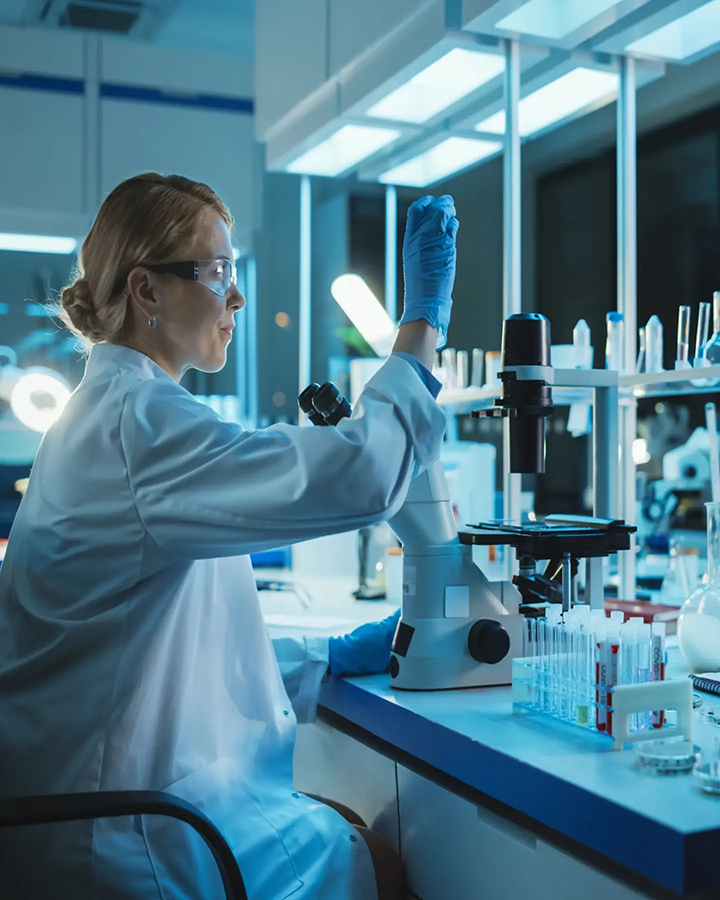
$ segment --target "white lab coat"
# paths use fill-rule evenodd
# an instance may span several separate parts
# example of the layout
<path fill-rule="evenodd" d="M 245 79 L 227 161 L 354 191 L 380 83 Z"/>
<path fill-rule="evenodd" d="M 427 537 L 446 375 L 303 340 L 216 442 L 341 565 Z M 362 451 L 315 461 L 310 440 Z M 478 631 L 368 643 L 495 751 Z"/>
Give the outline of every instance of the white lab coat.
<path fill-rule="evenodd" d="M 144 355 L 121 347 L 100 344 L 91 351 L 84 380 L 41 445 L 27 492 L 15 521 L 0 578 L 0 794 L 5 796 L 80 791 L 136 789 L 167 790 L 196 804 L 219 826 L 237 855 L 251 900 L 373 900 L 375 892 L 370 853 L 339 814 L 294 792 L 293 753 L 297 717 L 311 719 L 327 661 L 327 641 L 318 639 L 270 641 L 263 623 L 248 552 L 358 527 L 391 515 L 401 506 L 413 469 L 427 466 L 438 454 L 445 419 L 411 364 L 393 356 L 371 380 L 353 416 L 335 429 L 277 426 L 250 434 L 222 421 Z M 137 817 L 0 832 L 0 897 L 51 900 L 213 900 L 223 894 L 210 852 L 185 824 L 159 817 Z"/>

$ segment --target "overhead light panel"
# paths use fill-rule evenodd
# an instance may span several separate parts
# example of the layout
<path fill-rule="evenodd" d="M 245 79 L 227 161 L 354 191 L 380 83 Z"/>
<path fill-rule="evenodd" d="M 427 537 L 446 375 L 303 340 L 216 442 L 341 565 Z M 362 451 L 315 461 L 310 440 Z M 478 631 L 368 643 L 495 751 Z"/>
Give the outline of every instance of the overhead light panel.
<path fill-rule="evenodd" d="M 626 48 L 628 52 L 658 57 L 670 60 L 681 61 L 695 56 L 710 47 L 720 42 L 720 0 L 713 0 L 684 16 L 629 44 Z"/>
<path fill-rule="evenodd" d="M 286 166 L 286 170 L 292 173 L 332 177 L 339 176 L 376 152 L 394 141 L 400 136 L 400 131 L 393 129 L 349 124 L 341 127 L 329 137 L 319 143 Z"/>
<path fill-rule="evenodd" d="M 592 20 L 597 16 L 618 4 L 618 0 L 531 0 L 496 23 L 496 27 L 502 30 L 540 37 L 550 40 L 561 40 Z"/>
<path fill-rule="evenodd" d="M 578 67 L 520 100 L 518 112 L 519 116 L 519 129 L 521 136 L 526 137 L 543 130 L 553 124 L 563 120 L 587 107 L 616 93 L 618 86 L 616 73 Z M 475 126 L 477 131 L 503 134 L 505 130 L 505 111 L 497 113 Z"/>
<path fill-rule="evenodd" d="M 347 316 L 373 350 L 380 357 L 388 356 L 392 349 L 396 332 L 396 325 L 362 278 L 355 274 L 346 274 L 335 279 L 331 286 L 331 294 Z"/>
<path fill-rule="evenodd" d="M 380 176 L 379 181 L 389 184 L 423 187 L 448 177 L 502 150 L 501 143 L 460 137 L 450 137 L 415 157 L 397 165 Z"/>
<path fill-rule="evenodd" d="M 418 124 L 428 121 L 504 71 L 505 64 L 503 56 L 459 48 L 455 48 L 427 67 L 368 109 L 367 114 L 374 117 Z"/>
<path fill-rule="evenodd" d="M 74 253 L 77 247 L 77 242 L 74 238 L 10 233 L 0 233 L 0 250 L 19 251 L 66 255 Z"/>

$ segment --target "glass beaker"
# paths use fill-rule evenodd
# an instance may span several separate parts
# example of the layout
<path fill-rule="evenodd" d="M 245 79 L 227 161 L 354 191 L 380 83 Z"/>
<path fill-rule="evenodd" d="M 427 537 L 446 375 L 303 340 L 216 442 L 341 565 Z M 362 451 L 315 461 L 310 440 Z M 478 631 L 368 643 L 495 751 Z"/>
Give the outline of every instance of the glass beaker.
<path fill-rule="evenodd" d="M 659 596 L 659 602 L 669 606 L 682 606 L 689 596 L 694 592 L 697 585 L 699 573 L 699 561 L 696 548 L 687 546 L 680 540 L 673 538 L 670 542 L 670 560 L 668 569 L 663 579 L 662 585 Z"/>
<path fill-rule="evenodd" d="M 720 503 L 706 503 L 708 569 L 707 582 L 699 586 L 688 598 L 683 605 L 678 623 L 678 640 L 681 651 L 691 668 L 697 671 L 716 671 L 720 669 Z"/>

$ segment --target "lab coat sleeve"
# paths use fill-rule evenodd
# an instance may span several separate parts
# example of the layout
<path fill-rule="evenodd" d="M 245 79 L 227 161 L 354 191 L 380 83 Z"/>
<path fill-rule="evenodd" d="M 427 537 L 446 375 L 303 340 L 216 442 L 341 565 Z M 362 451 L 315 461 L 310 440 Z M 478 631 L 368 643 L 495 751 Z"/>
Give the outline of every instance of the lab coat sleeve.
<path fill-rule="evenodd" d="M 329 660 L 329 639 L 324 637 L 274 637 L 272 641 L 286 691 L 294 709 L 299 724 L 315 721 L 321 683 L 328 670 Z"/>
<path fill-rule="evenodd" d="M 146 379 L 132 388 L 125 400 L 120 429 L 129 480 L 139 515 L 152 539 L 167 552 L 184 560 L 239 555 L 357 528 L 391 517 L 402 505 L 412 473 L 426 468 L 439 454 L 445 423 L 444 415 L 412 366 L 393 355 L 368 383 L 350 419 L 343 420 L 336 428 L 278 426 L 246 433 L 237 424 L 227 423 L 169 379 Z"/>

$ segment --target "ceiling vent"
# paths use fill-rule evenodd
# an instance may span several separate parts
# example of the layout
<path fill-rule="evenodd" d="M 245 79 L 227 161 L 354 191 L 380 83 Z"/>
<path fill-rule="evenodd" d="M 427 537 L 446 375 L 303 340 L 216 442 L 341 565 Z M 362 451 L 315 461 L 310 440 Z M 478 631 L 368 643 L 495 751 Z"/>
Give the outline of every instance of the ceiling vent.
<path fill-rule="evenodd" d="M 154 38 L 178 3 L 178 0 L 38 0 L 30 3 L 30 8 L 25 18 L 25 25 L 78 30 L 88 32 L 145 39 Z"/>

